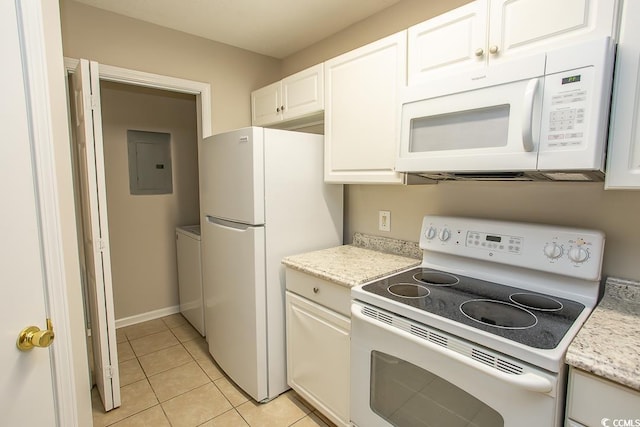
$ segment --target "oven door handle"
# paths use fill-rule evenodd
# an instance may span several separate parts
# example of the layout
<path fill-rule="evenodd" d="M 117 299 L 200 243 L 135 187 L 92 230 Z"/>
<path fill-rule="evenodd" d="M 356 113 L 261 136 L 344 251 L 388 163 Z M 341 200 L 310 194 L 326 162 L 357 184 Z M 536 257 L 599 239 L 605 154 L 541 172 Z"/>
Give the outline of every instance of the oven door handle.
<path fill-rule="evenodd" d="M 398 334 L 418 345 L 441 354 L 455 360 L 472 368 L 480 371 L 497 379 L 531 392 L 546 393 L 551 392 L 553 388 L 552 383 L 548 379 L 532 373 L 526 373 L 521 375 L 509 374 L 503 372 L 482 363 L 441 346 L 417 337 L 401 329 L 393 327 L 385 323 L 373 320 L 362 314 L 357 305 L 352 305 L 351 309 L 352 317 L 369 324 L 383 329 L 390 333 Z"/>

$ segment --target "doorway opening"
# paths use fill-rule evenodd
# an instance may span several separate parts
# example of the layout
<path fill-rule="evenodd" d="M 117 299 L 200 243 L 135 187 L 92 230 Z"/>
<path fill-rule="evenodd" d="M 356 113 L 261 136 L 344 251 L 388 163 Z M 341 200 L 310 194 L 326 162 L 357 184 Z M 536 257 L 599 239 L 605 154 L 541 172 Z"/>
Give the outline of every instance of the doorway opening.
<path fill-rule="evenodd" d="M 210 114 L 203 115 L 210 110 L 210 88 L 205 84 L 100 65 L 99 92 L 100 98 L 92 98 L 92 103 L 98 102 L 102 108 L 93 111 L 94 120 L 102 123 L 93 130 L 103 137 L 102 149 L 106 200 L 100 213 L 106 217 L 110 263 L 109 274 L 113 280 L 112 305 L 113 309 L 110 336 L 107 341 L 114 351 L 117 342 L 115 328 L 134 324 L 178 312 L 178 296 L 176 265 L 175 227 L 199 223 L 198 164 L 198 147 L 200 136 L 210 134 Z M 160 132 L 169 135 L 169 155 L 172 161 L 172 191 L 161 194 L 130 194 L 127 140 L 127 131 Z M 78 229 L 79 254 L 85 291 L 85 310 L 88 332 L 96 330 L 96 311 L 89 310 L 89 286 L 96 286 L 87 277 L 84 249 L 88 238 L 79 220 Z M 82 153 L 78 150 L 76 126 L 72 125 L 77 218 L 82 218 L 83 204 L 79 163 Z M 79 102 L 74 97 L 73 84 L 69 84 L 71 123 L 75 124 Z M 89 367 L 94 366 L 92 337 L 88 335 Z M 118 366 L 110 364 L 107 377 L 118 376 Z M 66 60 L 68 72 L 74 68 L 74 60 Z"/>

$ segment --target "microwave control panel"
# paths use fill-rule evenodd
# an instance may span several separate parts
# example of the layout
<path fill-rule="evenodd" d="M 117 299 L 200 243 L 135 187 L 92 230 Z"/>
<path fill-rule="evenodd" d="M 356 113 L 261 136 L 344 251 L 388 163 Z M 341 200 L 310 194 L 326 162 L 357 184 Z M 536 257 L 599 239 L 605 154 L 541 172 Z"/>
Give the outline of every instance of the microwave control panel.
<path fill-rule="evenodd" d="M 548 150 L 580 147 L 586 145 L 589 130 L 588 105 L 595 105 L 590 101 L 594 67 L 586 67 L 579 69 L 545 76 L 545 86 L 543 104 L 544 114 L 542 118 L 541 136 L 540 141 L 543 148 Z"/>

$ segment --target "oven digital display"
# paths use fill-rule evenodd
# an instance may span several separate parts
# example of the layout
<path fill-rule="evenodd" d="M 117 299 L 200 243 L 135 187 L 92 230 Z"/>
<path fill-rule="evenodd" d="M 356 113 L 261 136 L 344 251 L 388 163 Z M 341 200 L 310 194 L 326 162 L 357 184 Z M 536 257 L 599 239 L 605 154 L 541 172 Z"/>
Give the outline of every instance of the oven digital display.
<path fill-rule="evenodd" d="M 577 75 L 573 76 L 562 78 L 562 85 L 573 83 L 580 82 L 581 78 L 581 75 Z"/>
<path fill-rule="evenodd" d="M 500 243 L 502 239 L 500 238 L 502 237 L 498 236 L 487 235 L 486 238 L 487 241 Z"/>

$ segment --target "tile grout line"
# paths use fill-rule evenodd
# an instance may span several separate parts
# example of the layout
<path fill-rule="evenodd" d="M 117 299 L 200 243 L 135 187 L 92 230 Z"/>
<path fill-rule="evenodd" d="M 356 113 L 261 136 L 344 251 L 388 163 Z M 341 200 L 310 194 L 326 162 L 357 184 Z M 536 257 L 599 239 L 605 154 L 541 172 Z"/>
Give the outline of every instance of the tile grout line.
<path fill-rule="evenodd" d="M 172 328 L 162 319 L 165 325 L 171 333 L 178 341 L 179 345 L 185 350 L 192 360 L 183 364 L 155 374 L 151 376 L 157 375 L 163 372 L 167 372 L 168 370 L 183 366 L 191 362 L 195 362 L 197 366 L 207 379 L 208 383 L 199 386 L 172 397 L 164 402 L 160 401 L 160 400 L 153 386 L 149 383 L 151 388 L 158 403 L 158 404 L 151 407 L 159 406 L 163 412 L 169 424 L 172 424 L 170 419 L 167 414 L 162 404 L 204 386 L 211 384 L 218 390 L 223 398 L 228 402 L 231 407 L 229 410 L 234 410 L 237 412 L 236 408 L 215 382 L 204 370 L 200 365 L 194 355 L 190 353 L 188 349 L 184 345 L 185 342 L 194 341 L 200 337 L 195 337 L 189 340 L 181 341 L 179 337 L 172 330 L 185 325 L 179 325 L 174 328 Z M 143 356 L 136 356 L 136 358 L 141 367 L 147 381 L 149 381 L 149 377 L 140 362 L 139 357 Z M 216 418 L 217 416 L 205 421 L 202 424 L 206 423 Z M 225 378 L 224 374 L 221 378 Z M 228 412 L 226 410 L 223 414 Z M 223 415 L 220 414 L 218 416 Z"/>
<path fill-rule="evenodd" d="M 231 411 L 235 411 L 242 419 L 248 426 L 250 426 L 249 422 L 242 415 L 237 409 L 237 407 L 245 403 L 244 401 L 237 406 L 235 406 L 223 391 L 216 383 L 215 381 L 221 379 L 226 379 L 234 386 L 230 381 L 225 372 L 221 372 L 223 376 L 215 380 L 214 380 L 206 373 L 198 361 L 188 350 L 184 345 L 184 342 L 180 341 L 178 337 L 176 336 L 185 350 L 189 353 L 196 363 L 213 385 L 220 393 L 223 398 L 228 402 L 231 407 L 229 410 L 215 416 L 207 420 L 200 424 L 201 425 L 208 423 L 210 421 Z M 184 341 L 186 342 L 190 341 L 194 341 L 198 338 L 194 338 L 191 340 Z M 213 361 L 219 369 L 219 365 L 213 360 Z"/>
<path fill-rule="evenodd" d="M 140 367 L 145 377 L 144 379 L 148 384 L 158 403 L 149 407 L 129 415 L 112 423 L 106 425 L 105 427 L 111 426 L 117 423 L 137 415 L 158 405 L 163 412 L 163 413 L 167 421 L 170 425 L 172 424 L 164 409 L 160 400 L 155 390 L 151 384 L 149 378 L 140 361 L 140 357 L 147 355 L 147 354 L 138 356 L 137 354 L 131 345 L 131 341 L 125 331 L 123 331 L 125 341 L 121 341 L 121 343 L 126 341 L 130 345 L 136 361 Z M 170 332 L 177 339 L 179 343 L 189 355 L 193 361 L 196 361 L 193 357 L 183 345 L 181 341 L 178 338 L 171 330 L 171 329 L 164 319 L 160 319 Z M 154 334 L 154 332 L 135 338 L 138 339 L 146 337 Z M 207 374 L 203 371 L 206 377 L 210 379 Z M 202 369 L 197 362 L 196 363 L 202 371 Z M 119 344 L 116 339 L 116 346 Z M 165 331 L 155 332 L 156 333 L 160 333 Z M 184 366 L 184 364 L 177 366 Z M 134 360 L 133 358 L 128 360 Z M 157 351 L 164 350 L 161 349 Z M 153 354 L 154 352 L 148 354 Z M 156 374 L 162 373 L 160 372 Z"/>
<path fill-rule="evenodd" d="M 173 330 L 190 325 L 186 322 L 171 327 L 164 318 L 160 318 L 166 330 L 154 331 L 134 339 L 139 339 L 168 330 L 171 334 L 178 342 L 183 350 L 189 355 L 189 361 L 174 367 L 161 371 L 149 376 L 143 367 L 140 358 L 175 346 L 166 347 L 156 351 L 138 356 L 133 347 L 128 335 L 123 331 L 124 339 L 121 343 L 126 342 L 131 348 L 135 359 L 144 375 L 144 379 L 148 384 L 157 402 L 156 404 L 109 424 L 106 426 L 111 426 L 137 415 L 143 412 L 159 406 L 167 422 L 172 426 L 173 424 L 165 410 L 163 404 L 193 391 L 199 388 L 212 384 L 226 401 L 230 405 L 230 409 L 202 422 L 197 425 L 201 426 L 232 411 L 240 417 L 247 426 L 252 427 L 248 419 L 238 411 L 239 407 L 251 401 L 251 398 L 241 402 L 236 406 L 232 403 L 230 399 L 216 383 L 219 380 L 226 380 L 233 388 L 237 389 L 237 387 L 211 357 L 209 357 L 221 375 L 219 378 L 213 379 L 205 370 L 200 362 L 203 359 L 196 359 L 196 356 L 190 352 L 185 343 L 203 339 L 194 329 L 197 335 L 189 334 L 183 338 L 189 338 L 182 341 Z M 181 367 L 194 362 L 207 379 L 206 383 L 198 386 L 172 397 L 164 402 L 161 402 L 155 390 L 151 385 L 150 378 L 173 369 Z M 332 426 L 324 421 L 324 417 L 317 413 L 317 409 L 310 406 L 295 393 L 292 396 L 297 402 L 305 408 L 304 415 L 289 424 L 288 427 L 291 427 L 313 414 L 326 426 Z"/>

